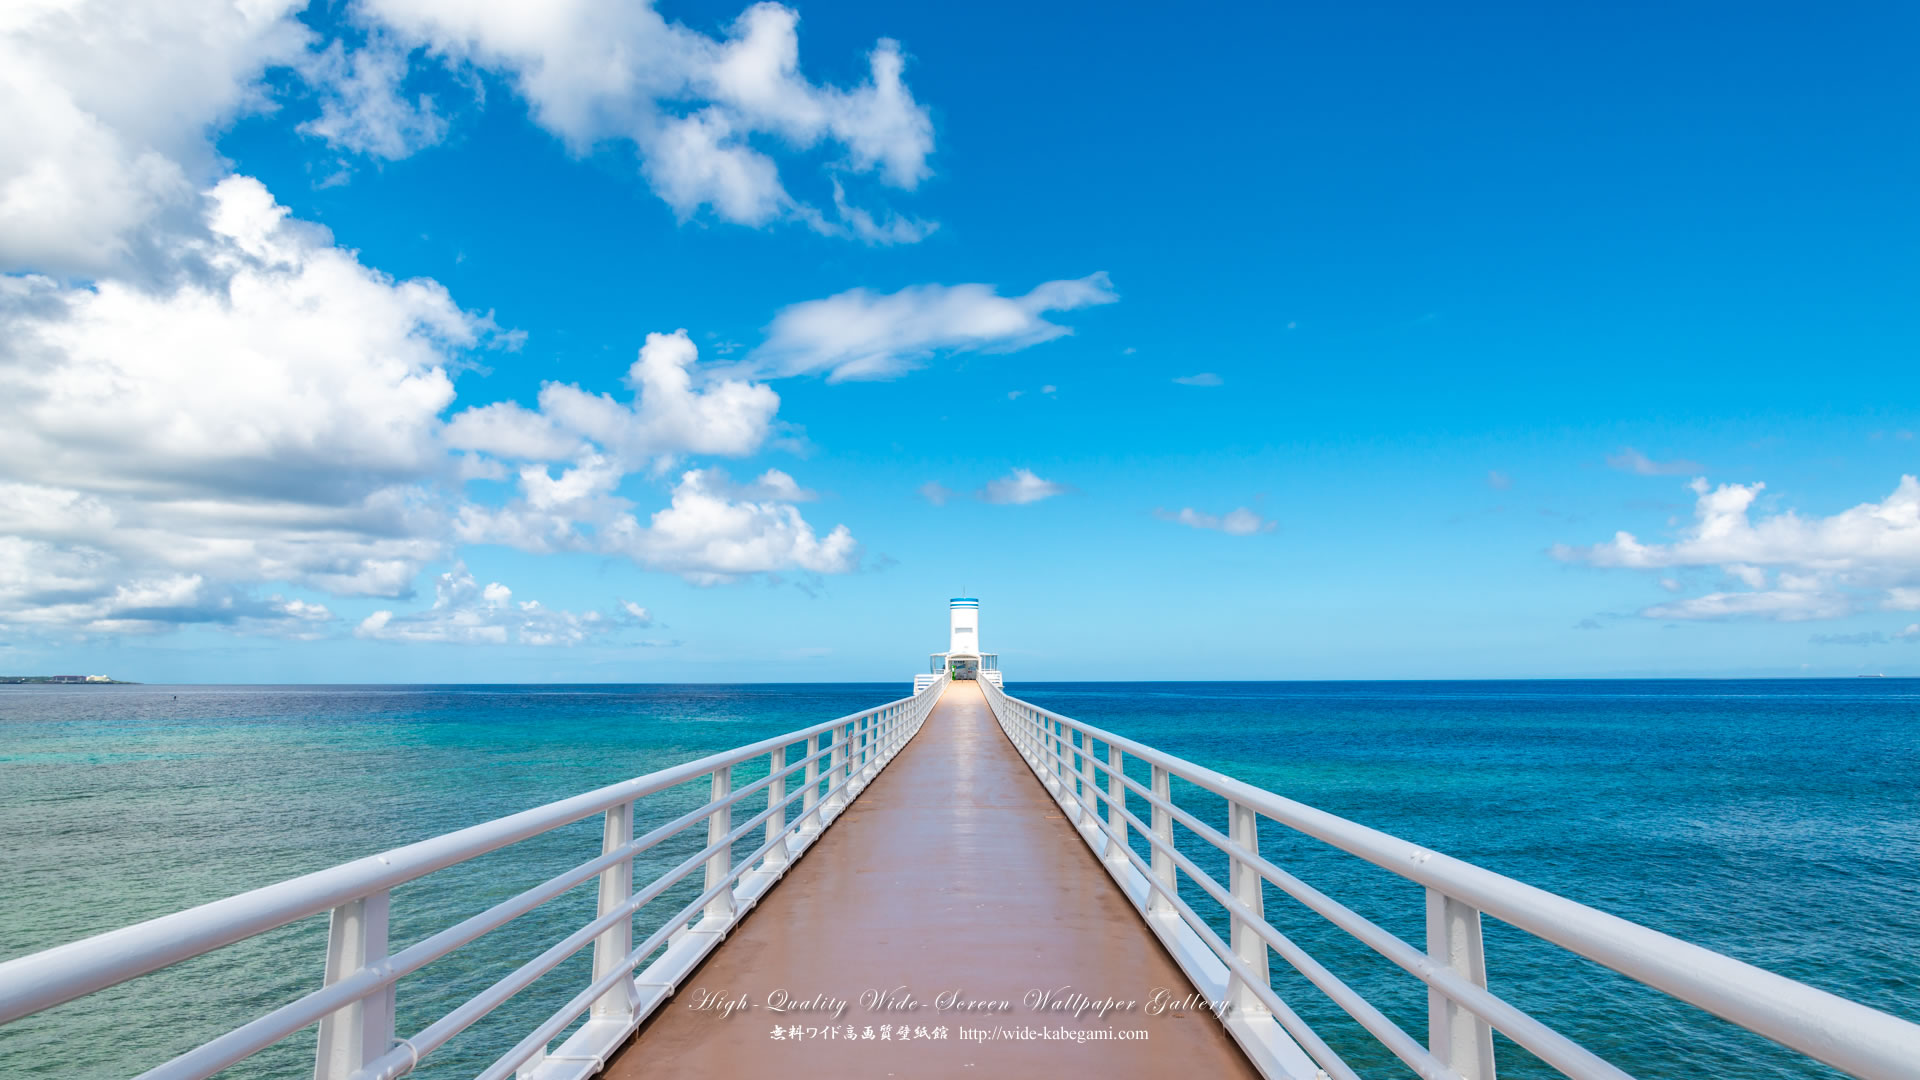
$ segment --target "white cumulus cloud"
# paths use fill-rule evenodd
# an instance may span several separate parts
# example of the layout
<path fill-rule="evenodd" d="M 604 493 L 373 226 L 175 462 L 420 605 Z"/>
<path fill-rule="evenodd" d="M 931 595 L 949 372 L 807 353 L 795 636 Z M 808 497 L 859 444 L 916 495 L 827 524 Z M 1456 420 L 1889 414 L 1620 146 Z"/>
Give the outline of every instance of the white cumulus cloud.
<path fill-rule="evenodd" d="M 548 609 L 536 601 L 513 601 L 511 588 L 496 582 L 481 586 L 462 562 L 437 578 L 435 601 L 429 609 L 400 615 L 391 610 L 377 610 L 359 623 L 353 635 L 366 639 L 420 643 L 558 645 L 577 645 L 626 626 L 644 626 L 651 622 L 644 609 L 627 602 L 618 617 L 595 611 L 580 613 Z"/>
<path fill-rule="evenodd" d="M 521 496 L 499 508 L 464 506 L 454 532 L 462 542 L 502 544 L 536 552 L 579 551 L 625 556 L 643 567 L 677 574 L 698 584 L 718 584 L 753 575 L 793 571 L 826 574 L 851 572 L 858 564 L 859 546 L 843 524 L 819 536 L 794 504 L 814 497 L 781 471 L 769 470 L 751 484 L 735 485 L 722 469 L 686 470 L 672 488 L 669 505 L 642 522 L 632 501 L 613 492 L 621 476 L 601 459 L 591 457 L 553 477 L 544 466 L 527 466 L 521 473 Z"/>
<path fill-rule="evenodd" d="M 477 349 L 519 344 L 432 280 L 394 280 L 338 246 L 324 228 L 292 219 L 258 180 L 229 173 L 212 140 L 247 112 L 314 108 L 302 130 L 347 152 L 396 159 L 444 137 L 448 118 L 404 86 L 421 63 L 504 72 L 543 124 L 581 149 L 612 138 L 632 140 L 645 170 L 718 168 L 712 183 L 675 181 L 668 199 L 685 213 L 710 204 L 725 219 L 761 224 L 768 212 L 876 241 L 909 241 L 932 227 L 858 210 L 839 182 L 863 173 L 905 190 L 926 177 L 932 126 L 905 86 L 900 48 L 883 40 L 869 54 L 867 80 L 848 89 L 814 83 L 800 73 L 794 12 L 756 4 L 719 38 L 665 22 L 649 6 L 598 0 L 543 6 L 369 0 L 346 9 L 365 42 L 319 41 L 287 0 L 186 0 L 156 7 L 30 0 L 0 9 L 0 493 L 0 625 L 129 632 L 202 621 L 273 633 L 308 634 L 333 619 L 324 604 L 286 594 L 405 596 L 424 569 L 473 535 L 538 550 L 606 550 L 613 537 L 641 563 L 708 581 L 779 570 L 850 570 L 857 548 L 844 526 L 819 536 L 797 511 L 813 494 L 779 469 L 737 486 L 697 469 L 647 522 L 619 489 L 629 475 L 692 455 L 743 456 L 767 444 L 780 399 L 762 382 L 703 374 L 685 333 L 651 335 L 628 373 L 630 399 L 563 382 L 544 387 L 534 408 L 506 401 L 455 412 L 454 375 Z M 833 211 L 824 215 L 786 195 L 770 154 L 780 148 L 832 150 Z M 505 506 L 469 503 L 463 484 L 481 478 L 518 484 Z M 699 128 L 710 145 L 653 159 L 678 130 Z M 300 78 L 275 82 L 303 101 L 271 101 L 264 76 L 277 68 Z M 738 164 L 745 187 L 728 191 L 727 162 Z"/>
<path fill-rule="evenodd" d="M 1711 484 L 1698 478 L 1690 486 L 1696 496 L 1694 519 L 1671 543 L 1645 543 L 1628 531 L 1618 531 L 1610 541 L 1587 546 L 1555 545 L 1553 554 L 1564 561 L 1656 572 L 1674 568 L 1718 566 L 1730 582 L 1746 586 L 1749 591 L 1723 590 L 1657 605 L 1641 612 L 1648 617 L 1668 619 L 1762 618 L 1787 621 L 1834 618 L 1868 607 L 1898 610 L 1920 607 L 1920 574 L 1920 479 L 1904 475 L 1894 491 L 1880 501 L 1863 503 L 1829 516 L 1804 517 L 1791 509 L 1755 518 L 1752 508 L 1764 484 Z"/>
<path fill-rule="evenodd" d="M 359 17 L 456 66 L 469 65 L 505 75 L 529 104 L 535 121 L 579 152 L 612 140 L 632 144 L 648 183 L 683 219 L 707 207 L 724 220 L 755 226 L 786 217 L 878 242 L 903 242 L 925 235 L 923 226 L 881 223 L 837 197 L 838 223 L 789 193 L 766 143 L 802 150 L 829 143 L 840 151 L 832 167 L 842 173 L 871 173 L 891 187 L 911 191 L 928 175 L 933 138 L 931 119 L 903 82 L 905 60 L 898 43 L 882 38 L 868 54 L 867 79 L 851 89 L 814 83 L 799 70 L 798 12 L 777 3 L 757 3 L 745 9 L 718 39 L 665 19 L 649 3 L 608 0 L 530 5 L 510 0 L 364 0 L 354 9 Z"/>
<path fill-rule="evenodd" d="M 551 382 L 542 387 L 537 412 L 508 401 L 461 411 L 448 425 L 449 445 L 511 459 L 548 460 L 574 456 L 590 443 L 626 462 L 639 462 L 651 457 L 689 453 L 741 456 L 757 451 L 767 439 L 780 397 L 765 384 L 736 379 L 720 379 L 696 388 L 693 371 L 699 352 L 683 329 L 672 334 L 650 333 L 626 379 L 636 396 L 633 404 L 620 403 L 607 393 L 594 394 L 572 384 Z"/>
<path fill-rule="evenodd" d="M 1104 271 L 1079 279 L 1046 282 L 1021 297 L 1002 297 L 990 284 L 917 285 L 889 294 L 878 294 L 863 288 L 789 306 L 776 314 L 765 341 L 749 356 L 749 365 L 783 375 L 826 373 L 830 381 L 891 378 L 919 366 L 938 353 L 973 351 L 1011 352 L 1073 333 L 1071 328 L 1047 320 L 1046 314 L 1111 303 L 1118 299 Z"/>
<path fill-rule="evenodd" d="M 671 505 L 653 514 L 644 526 L 631 514 L 614 520 L 602 532 L 603 549 L 628 555 L 644 566 L 673 572 L 699 584 L 716 584 L 755 574 L 794 570 L 825 574 L 850 572 L 858 563 L 859 548 L 850 531 L 842 524 L 820 537 L 794 506 L 780 501 L 729 497 L 723 474 L 710 470 L 686 472 L 672 492 Z"/>
<path fill-rule="evenodd" d="M 436 509 L 421 486 L 450 465 L 437 436 L 438 414 L 454 399 L 448 360 L 497 336 L 489 318 L 464 311 L 435 282 L 390 280 L 331 244 L 323 230 L 290 221 L 257 181 L 235 176 L 203 198 L 208 239 L 196 249 L 202 272 L 154 289 L 111 280 L 76 288 L 41 277 L 0 277 L 0 527 L 19 542 L 0 555 L 17 575 L 45 569 L 65 587 L 13 595 L 0 619 L 38 621 L 62 609 L 78 624 L 96 619 L 79 608 L 128 588 L 196 580 L 196 594 L 227 596 L 231 586 L 278 582 L 340 594 L 399 594 L 425 563 L 444 554 Z"/>
<path fill-rule="evenodd" d="M 854 207 L 840 179 L 867 174 L 896 189 L 911 190 L 930 174 L 932 120 L 904 83 L 905 59 L 899 44 L 882 38 L 868 53 L 866 79 L 851 88 L 816 84 L 799 70 L 797 12 L 772 2 L 750 5 L 718 38 L 668 21 L 645 2 L 589 0 L 533 5 L 509 0 L 362 0 L 343 9 L 365 44 L 320 40 L 300 19 L 306 0 L 193 0 L 129 5 L 100 0 L 24 0 L 0 7 L 0 114 L 7 122 L 0 148 L 0 268 L 93 278 L 166 263 L 175 237 L 197 227 L 196 195 L 226 174 L 213 140 L 233 119 L 282 107 L 318 110 L 300 129 L 348 153 L 395 160 L 444 139 L 450 122 L 429 99 L 402 91 L 415 64 L 442 63 L 463 80 L 480 71 L 498 74 L 526 99 L 535 121 L 581 154 L 602 143 L 623 142 L 635 148 L 640 173 L 683 219 L 709 207 L 722 220 L 757 226 L 784 219 L 874 243 L 913 243 L 933 225 Z M 836 149 L 826 166 L 835 193 L 827 212 L 787 192 L 773 154 L 824 147 Z M 293 72 L 289 102 L 274 101 L 265 79 L 274 70 Z"/>
<path fill-rule="evenodd" d="M 767 386 L 725 380 L 694 386 L 694 349 L 683 334 L 652 335 L 629 374 L 637 399 L 628 404 L 566 384 L 546 387 L 538 412 L 507 403 L 444 416 L 456 400 L 451 370 L 476 348 L 518 342 L 485 316 L 464 310 L 434 281 L 395 281 L 361 263 L 316 226 L 292 220 L 255 179 L 231 176 L 201 198 L 205 239 L 193 243 L 197 272 L 148 286 L 111 278 L 80 287 L 37 276 L 0 276 L 0 536 L 0 624 L 102 631 L 207 622 L 258 632 L 306 632 L 313 621 L 257 597 L 274 585 L 340 595 L 404 596 L 427 564 L 446 559 L 457 541 L 504 542 L 534 551 L 599 550 L 590 540 L 602 524 L 648 540 L 620 549 L 674 573 L 728 577 L 751 571 L 851 569 L 853 541 L 844 528 L 817 538 L 793 506 L 815 496 L 779 469 L 738 487 L 708 478 L 706 497 L 749 512 L 761 535 L 720 514 L 714 544 L 696 544 L 686 513 L 668 516 L 674 534 L 630 527 L 634 507 L 614 492 L 633 470 L 686 454 L 747 454 L 764 443 L 779 400 Z M 469 477 L 507 476 L 500 458 L 518 461 L 519 498 L 493 508 L 466 501 L 460 486 Z"/>
<path fill-rule="evenodd" d="M 0 138 L 0 270 L 30 270 L 61 275 L 94 276 L 165 255 L 152 250 L 147 228 L 157 221 L 192 227 L 198 220 L 197 195 L 224 172 L 208 138 L 209 129 L 266 103 L 259 77 L 271 66 L 297 63 L 312 35 L 294 17 L 306 0 L 179 0 L 165 4 L 117 4 L 102 0 L 25 0 L 0 6 L 0 117 L 5 117 L 5 136 Z"/>

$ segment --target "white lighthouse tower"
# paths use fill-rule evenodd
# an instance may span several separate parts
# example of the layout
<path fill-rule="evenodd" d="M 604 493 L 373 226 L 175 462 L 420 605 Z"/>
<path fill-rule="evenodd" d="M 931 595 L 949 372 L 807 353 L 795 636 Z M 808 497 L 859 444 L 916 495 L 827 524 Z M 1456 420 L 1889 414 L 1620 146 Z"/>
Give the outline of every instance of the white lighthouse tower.
<path fill-rule="evenodd" d="M 915 677 L 916 692 L 936 679 L 944 670 L 957 680 L 985 679 L 999 686 L 1001 681 L 997 654 L 983 652 L 980 645 L 979 600 L 973 597 L 957 597 L 950 600 L 949 633 L 949 647 L 946 652 L 930 654 L 928 673 Z"/>

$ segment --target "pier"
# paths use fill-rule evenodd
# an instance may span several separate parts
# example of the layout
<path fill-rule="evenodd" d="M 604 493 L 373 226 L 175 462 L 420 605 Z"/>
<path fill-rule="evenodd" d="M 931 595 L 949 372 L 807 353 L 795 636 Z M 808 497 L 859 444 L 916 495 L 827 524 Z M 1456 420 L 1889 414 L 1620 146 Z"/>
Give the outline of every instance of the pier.
<path fill-rule="evenodd" d="M 201 1080 L 312 1029 L 314 1080 L 396 1080 L 537 984 L 547 1015 L 475 1073 L 477 1080 L 634 1080 L 664 1072 L 689 1076 L 1256 1076 L 1274 1080 L 1359 1080 L 1360 1074 L 1273 984 L 1282 964 L 1338 1010 L 1422 1080 L 1498 1080 L 1494 1032 L 1574 1080 L 1632 1080 L 1627 1072 L 1495 992 L 1501 957 L 1481 933 L 1488 918 L 1862 1080 L 1920 1080 L 1920 1026 L 1287 798 L 1014 696 L 979 641 L 977 599 L 954 599 L 949 648 L 895 701 L 191 909 L 0 963 L 0 1026 L 306 919 L 327 919 L 325 955 L 284 957 L 313 972 L 312 990 L 254 1017 L 221 1017 L 231 1030 L 138 1074 L 141 1080 Z M 413 942 L 390 941 L 390 913 L 416 893 L 394 891 L 437 871 L 582 823 L 600 836 L 573 867 Z M 568 894 L 593 897 L 593 917 L 509 962 L 517 965 L 419 1028 L 398 1029 L 397 987 L 468 945 Z M 1262 836 L 1317 842 L 1403 880 L 1426 939 L 1410 943 L 1300 877 Z M 1425 992 L 1425 1029 L 1403 1027 L 1298 944 L 1267 914 L 1269 902 L 1331 923 Z"/>
<path fill-rule="evenodd" d="M 1074 1075 L 1088 1070 L 1109 1077 L 1167 1077 L 1192 1069 L 1210 1077 L 1258 1077 L 1218 1020 L 1205 1010 L 1153 1016 L 1137 1010 L 1105 1016 L 1030 1010 L 1022 999 L 1030 992 L 1146 995 L 1154 987 L 1189 993 L 1187 979 L 1135 913 L 995 723 L 978 682 L 953 682 L 908 750 L 853 804 L 835 827 L 685 984 L 682 992 L 747 993 L 756 1006 L 731 1016 L 688 1008 L 663 1009 L 607 1067 L 608 1080 L 639 1080 L 663 1060 L 680 1075 L 834 1077 L 850 1075 L 947 1076 Z M 775 1014 L 761 1004 L 775 987 L 809 998 L 823 993 L 851 1003 L 840 1023 L 867 1032 L 877 1024 L 948 1027 L 947 1039 L 865 1041 L 854 1048 L 821 1039 L 771 1040 L 774 1025 L 818 1026 L 835 1022 L 815 1010 Z M 958 1029 L 1059 1028 L 1145 1030 L 1147 1038 L 1078 1042 L 1056 1039 L 960 1039 Z M 861 993 L 911 993 L 918 1006 L 874 1013 L 858 1008 Z M 952 1008 L 936 1009 L 940 993 L 958 994 Z"/>

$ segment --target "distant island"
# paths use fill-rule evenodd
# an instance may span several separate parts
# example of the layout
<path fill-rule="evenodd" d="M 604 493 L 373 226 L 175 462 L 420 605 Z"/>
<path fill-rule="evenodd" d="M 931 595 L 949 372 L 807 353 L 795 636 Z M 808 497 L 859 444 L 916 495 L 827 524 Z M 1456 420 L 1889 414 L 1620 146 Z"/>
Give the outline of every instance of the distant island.
<path fill-rule="evenodd" d="M 106 675 L 53 675 L 49 676 L 0 676 L 0 684 L 77 684 L 138 685 L 140 684 L 116 679 Z"/>

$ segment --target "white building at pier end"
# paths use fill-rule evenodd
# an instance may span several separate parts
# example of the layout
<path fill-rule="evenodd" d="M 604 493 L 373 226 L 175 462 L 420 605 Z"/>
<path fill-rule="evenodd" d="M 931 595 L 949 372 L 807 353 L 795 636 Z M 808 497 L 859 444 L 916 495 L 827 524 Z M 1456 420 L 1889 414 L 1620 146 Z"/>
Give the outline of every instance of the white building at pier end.
<path fill-rule="evenodd" d="M 916 676 L 915 683 L 916 691 L 934 681 L 944 670 L 957 680 L 985 679 L 997 686 L 1002 685 L 997 654 L 982 651 L 980 642 L 979 599 L 972 597 L 957 597 L 950 600 L 949 617 L 949 647 L 946 652 L 930 654 L 928 673 Z"/>

